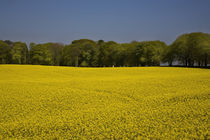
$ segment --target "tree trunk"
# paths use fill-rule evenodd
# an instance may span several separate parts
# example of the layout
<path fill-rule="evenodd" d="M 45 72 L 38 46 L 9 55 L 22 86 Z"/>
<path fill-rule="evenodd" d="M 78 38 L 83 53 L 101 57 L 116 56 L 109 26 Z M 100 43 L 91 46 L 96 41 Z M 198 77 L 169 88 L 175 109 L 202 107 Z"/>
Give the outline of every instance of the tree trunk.
<path fill-rule="evenodd" d="M 185 61 L 185 65 L 187 68 L 188 63 L 187 58 Z"/>
<path fill-rule="evenodd" d="M 75 61 L 75 66 L 78 67 L 78 56 L 76 56 Z"/>
<path fill-rule="evenodd" d="M 208 61 L 208 57 L 209 56 L 205 55 L 205 60 L 204 61 L 205 67 L 207 67 Z"/>
<path fill-rule="evenodd" d="M 198 65 L 200 68 L 201 64 L 200 61 L 198 61 Z"/>
<path fill-rule="evenodd" d="M 207 58 L 205 58 L 205 67 L 207 67 Z"/>

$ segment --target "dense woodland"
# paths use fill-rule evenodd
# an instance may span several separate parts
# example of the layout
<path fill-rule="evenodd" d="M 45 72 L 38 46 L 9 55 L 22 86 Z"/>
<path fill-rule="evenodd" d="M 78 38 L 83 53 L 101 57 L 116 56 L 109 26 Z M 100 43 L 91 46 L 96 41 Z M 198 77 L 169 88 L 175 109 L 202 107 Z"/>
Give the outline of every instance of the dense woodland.
<path fill-rule="evenodd" d="M 196 33 L 184 34 L 178 37 L 172 44 L 168 45 L 161 41 L 143 41 L 141 42 L 133 41 L 130 43 L 118 43 L 111 41 L 106 42 L 102 40 L 96 41 L 86 39 L 74 40 L 71 44 L 67 45 L 62 44 L 58 43 L 52 43 L 38 44 L 32 43 L 28 46 L 22 42 L 14 42 L 7 40 L 4 41 L 0 40 L 0 64 L 22 64 L 45 65 L 65 66 L 88 67 L 111 67 L 115 66 L 120 67 L 129 66 L 158 66 L 162 63 L 166 63 L 171 67 L 176 61 L 176 64 L 186 66 L 207 66 L 210 62 L 210 34 L 198 32 Z"/>

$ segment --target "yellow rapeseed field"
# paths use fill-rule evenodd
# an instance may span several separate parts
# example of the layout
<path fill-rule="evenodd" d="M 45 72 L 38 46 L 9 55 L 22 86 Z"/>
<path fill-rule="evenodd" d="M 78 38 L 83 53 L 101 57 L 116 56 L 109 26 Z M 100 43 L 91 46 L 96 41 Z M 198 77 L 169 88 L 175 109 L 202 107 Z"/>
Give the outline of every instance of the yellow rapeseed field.
<path fill-rule="evenodd" d="M 80 68 L 64 67 L 46 66 L 14 65 L 0 65 L 0 139 L 102 139 L 183 139 L 208 139 L 208 117 L 210 86 L 210 69 L 188 68 L 150 67 L 128 68 Z"/>

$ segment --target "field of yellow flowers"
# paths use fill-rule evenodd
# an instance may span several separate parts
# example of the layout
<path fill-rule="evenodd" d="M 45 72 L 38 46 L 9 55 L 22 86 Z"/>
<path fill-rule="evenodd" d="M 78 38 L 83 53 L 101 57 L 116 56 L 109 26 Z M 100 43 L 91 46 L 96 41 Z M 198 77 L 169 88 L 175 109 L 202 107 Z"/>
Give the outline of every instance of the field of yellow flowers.
<path fill-rule="evenodd" d="M 19 139 L 111 139 L 208 139 L 208 117 L 210 86 L 210 69 L 186 68 L 152 67 L 126 68 L 80 68 L 64 67 L 46 66 L 14 65 L 0 65 L 0 139 L 16 138 Z"/>

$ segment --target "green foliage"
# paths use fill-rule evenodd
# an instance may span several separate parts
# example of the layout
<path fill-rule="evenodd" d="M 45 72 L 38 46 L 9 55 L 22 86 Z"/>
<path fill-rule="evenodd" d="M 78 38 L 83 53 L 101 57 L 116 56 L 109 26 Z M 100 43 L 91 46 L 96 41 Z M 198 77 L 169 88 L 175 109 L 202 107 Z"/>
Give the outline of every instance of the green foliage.
<path fill-rule="evenodd" d="M 13 43 L 13 46 L 11 50 L 12 62 L 14 64 L 26 64 L 27 62 L 28 53 L 28 49 L 26 44 L 21 42 L 17 42 Z"/>
<path fill-rule="evenodd" d="M 62 58 L 63 62 L 62 60 L 62 65 L 71 66 L 78 66 L 78 58 L 81 52 L 79 48 L 80 47 L 78 47 L 74 44 L 69 45 L 65 46 L 65 47 L 62 54 Z"/>
<path fill-rule="evenodd" d="M 107 66 L 112 67 L 110 66 L 116 65 L 117 48 L 118 44 L 116 42 L 112 41 L 107 41 L 109 42 L 104 42 L 100 47 L 99 58 L 100 56 L 100 66 Z"/>
<path fill-rule="evenodd" d="M 140 43 L 137 47 L 137 56 L 139 57 L 139 61 L 140 65 L 145 66 L 145 65 L 148 66 L 159 66 L 161 62 L 162 56 L 163 53 L 167 46 L 164 42 L 158 41 L 148 41 L 144 42 L 140 42 Z"/>
<path fill-rule="evenodd" d="M 169 56 L 173 55 L 173 58 L 186 66 L 192 66 L 197 63 L 200 66 L 207 66 L 208 63 L 209 65 L 210 53 L 210 34 L 202 33 L 198 33 L 200 32 L 196 33 L 184 34 L 178 37 L 172 44 L 170 48 L 170 50 L 168 50 L 168 52 L 167 56 Z"/>
<path fill-rule="evenodd" d="M 47 45 L 49 46 L 51 55 L 52 55 L 52 61 L 53 65 L 58 66 L 60 65 L 62 60 L 61 61 L 62 57 L 61 55 L 64 48 L 64 45 L 60 43 L 48 43 Z"/>
<path fill-rule="evenodd" d="M 164 42 L 160 41 L 143 41 L 141 42 L 133 41 L 130 43 L 117 43 L 113 41 L 106 41 L 100 40 L 96 42 L 92 40 L 86 39 L 81 39 L 72 41 L 72 43 L 64 46 L 63 44 L 57 43 L 50 43 L 40 44 L 30 43 L 29 53 L 27 47 L 25 43 L 19 42 L 13 42 L 8 40 L 0 42 L 0 63 L 26 64 L 53 65 L 75 66 L 86 67 L 111 67 L 115 66 L 119 67 L 148 66 L 158 66 L 162 63 L 168 63 L 170 67 L 175 62 L 179 62 L 179 64 L 187 66 L 207 66 L 210 62 L 210 34 L 202 33 L 196 33 L 184 34 L 178 37 L 171 45 L 167 46 Z"/>
<path fill-rule="evenodd" d="M 71 45 L 68 45 L 64 48 L 62 56 L 63 58 L 64 63 L 62 64 L 69 66 L 97 66 L 98 64 L 98 47 L 94 41 L 86 39 L 80 39 L 82 40 L 77 40 L 73 41 Z"/>
<path fill-rule="evenodd" d="M 3 41 L 0 40 L 0 64 L 5 64 L 9 62 L 9 60 L 10 54 L 9 56 L 10 49 L 9 45 Z"/>
<path fill-rule="evenodd" d="M 51 44 L 37 44 L 37 45 L 33 43 L 31 43 L 30 46 L 31 47 L 30 50 L 30 54 L 31 64 L 34 64 L 39 65 L 37 64 L 46 65 L 52 65 L 53 63 L 53 59 L 51 51 L 50 53 L 50 49 L 49 45 Z"/>
<path fill-rule="evenodd" d="M 122 45 L 121 43 L 119 47 L 121 47 L 117 50 L 119 50 L 118 53 L 119 51 L 118 56 L 118 60 L 119 66 L 138 66 L 137 50 L 137 47 L 138 43 L 123 43 Z"/>

